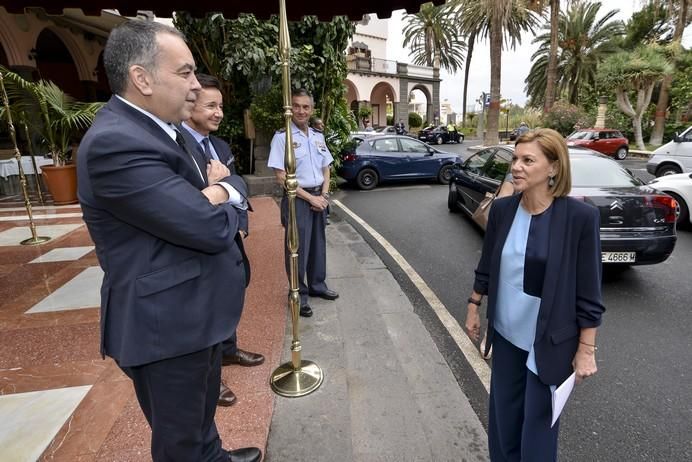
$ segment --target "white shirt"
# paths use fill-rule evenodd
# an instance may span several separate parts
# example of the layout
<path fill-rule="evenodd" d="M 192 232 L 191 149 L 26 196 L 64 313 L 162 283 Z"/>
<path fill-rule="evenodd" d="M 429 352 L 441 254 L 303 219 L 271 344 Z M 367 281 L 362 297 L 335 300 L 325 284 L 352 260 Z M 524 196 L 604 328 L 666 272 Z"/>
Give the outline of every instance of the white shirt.
<path fill-rule="evenodd" d="M 165 122 L 156 116 L 125 99 L 118 95 L 114 95 L 119 99 L 126 104 L 144 114 L 155 122 L 159 126 L 175 141 L 177 130 L 172 124 Z M 217 184 L 223 187 L 227 191 L 229 198 L 227 202 L 234 206 L 246 207 L 244 197 L 232 186 L 224 182 L 218 182 Z M 202 179 L 204 179 L 204 176 L 193 158 L 193 163 L 196 167 Z"/>

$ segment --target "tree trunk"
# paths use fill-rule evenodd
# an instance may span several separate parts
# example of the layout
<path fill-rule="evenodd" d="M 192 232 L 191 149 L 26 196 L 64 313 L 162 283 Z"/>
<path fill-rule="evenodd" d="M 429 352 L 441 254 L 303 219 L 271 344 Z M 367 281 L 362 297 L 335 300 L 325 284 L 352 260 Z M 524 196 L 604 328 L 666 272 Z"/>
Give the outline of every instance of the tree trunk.
<path fill-rule="evenodd" d="M 651 133 L 650 140 L 650 145 L 659 146 L 663 143 L 663 136 L 665 129 L 665 123 L 669 100 L 669 96 L 673 78 L 671 74 L 664 77 L 662 83 L 656 108 L 654 126 Z M 680 4 L 680 12 L 677 21 L 672 41 L 679 44 L 682 38 L 686 23 L 688 0 L 683 0 L 679 2 Z"/>
<path fill-rule="evenodd" d="M 499 143 L 499 136 L 498 132 L 500 109 L 500 100 L 502 43 L 502 32 L 501 19 L 499 13 L 495 12 L 491 16 L 490 39 L 490 57 L 491 69 L 490 102 L 488 110 L 488 117 L 485 141 L 484 145 L 493 145 Z"/>
<path fill-rule="evenodd" d="M 641 114 L 636 114 L 632 119 L 633 130 L 635 139 L 635 142 L 639 150 L 645 150 L 645 145 L 643 139 L 641 124 L 642 122 L 642 118 Z"/>
<path fill-rule="evenodd" d="M 463 127 L 465 127 L 466 119 L 467 98 L 468 88 L 468 82 L 470 69 L 470 65 L 476 36 L 475 31 L 470 34 L 469 33 L 467 54 L 465 67 L 464 78 L 463 98 L 462 117 L 462 121 Z"/>
<path fill-rule="evenodd" d="M 558 32 L 558 28 L 559 6 L 560 8 L 559 0 L 550 0 L 550 10 L 551 14 L 550 21 L 551 28 L 549 60 L 548 62 L 546 91 L 544 101 L 544 112 L 549 112 L 550 111 L 555 100 L 556 84 L 558 79 L 557 72 L 557 66 Z"/>

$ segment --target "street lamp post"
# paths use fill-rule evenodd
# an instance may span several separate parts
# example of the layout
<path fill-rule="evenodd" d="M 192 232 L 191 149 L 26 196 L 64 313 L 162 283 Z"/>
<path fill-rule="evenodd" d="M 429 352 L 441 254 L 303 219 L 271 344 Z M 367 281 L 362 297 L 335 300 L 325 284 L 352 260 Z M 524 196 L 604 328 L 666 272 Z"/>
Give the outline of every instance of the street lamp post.
<path fill-rule="evenodd" d="M 508 130 L 509 124 L 509 114 L 511 106 L 511 99 L 509 99 L 507 100 L 506 113 L 506 133 L 508 140 L 509 138 L 509 128 Z"/>

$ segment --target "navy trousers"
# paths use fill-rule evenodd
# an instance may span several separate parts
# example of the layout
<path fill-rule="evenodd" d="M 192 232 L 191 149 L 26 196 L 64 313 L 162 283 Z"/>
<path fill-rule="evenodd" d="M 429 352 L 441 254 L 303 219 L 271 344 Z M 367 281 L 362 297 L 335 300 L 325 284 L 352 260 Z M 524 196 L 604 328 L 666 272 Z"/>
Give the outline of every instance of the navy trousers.
<path fill-rule="evenodd" d="M 526 367 L 528 352 L 517 348 L 495 331 L 493 343 L 492 371 L 490 392 L 488 433 L 490 458 L 492 462 L 540 462 L 555 461 L 557 457 L 557 448 L 559 419 L 551 429 L 552 405 L 550 387 L 542 383 L 537 376 Z"/>
<path fill-rule="evenodd" d="M 140 406 L 152 430 L 151 454 L 154 462 L 181 462 L 202 461 L 207 462 L 228 461 L 228 454 L 223 449 L 214 420 L 220 386 L 221 366 L 221 348 L 219 344 L 200 351 L 139 366 L 121 368 L 132 380 Z"/>
<path fill-rule="evenodd" d="M 222 356 L 228 356 L 236 354 L 238 349 L 237 344 L 237 331 L 234 331 L 233 335 L 228 339 L 222 342 Z"/>
<path fill-rule="evenodd" d="M 308 304 L 308 293 L 322 293 L 329 289 L 326 284 L 326 238 L 325 234 L 326 218 L 325 211 L 318 212 L 311 210 L 309 203 L 297 197 L 295 203 L 299 243 L 298 258 L 298 270 L 300 301 L 301 306 Z M 284 196 L 281 206 L 281 216 L 282 224 L 285 228 L 285 239 L 287 244 L 288 198 Z M 287 275 L 289 273 L 290 255 L 286 246 L 285 251 L 285 262 Z"/>

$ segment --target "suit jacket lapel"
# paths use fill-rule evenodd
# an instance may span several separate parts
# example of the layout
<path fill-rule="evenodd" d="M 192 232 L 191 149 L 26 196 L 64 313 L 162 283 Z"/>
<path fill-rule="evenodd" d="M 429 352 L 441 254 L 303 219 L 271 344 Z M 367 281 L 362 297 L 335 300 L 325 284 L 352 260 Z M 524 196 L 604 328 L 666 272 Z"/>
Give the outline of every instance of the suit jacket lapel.
<path fill-rule="evenodd" d="M 109 100 L 108 105 L 114 112 L 122 114 L 127 117 L 138 121 L 140 125 L 144 127 L 154 138 L 161 139 L 172 148 L 170 150 L 181 156 L 191 167 L 195 173 L 193 176 L 200 177 L 197 173 L 197 169 L 199 165 L 195 166 L 194 156 L 191 160 L 189 154 L 155 122 L 145 114 L 127 104 L 114 96 Z M 184 137 L 188 134 L 187 130 L 179 126 L 176 128 L 180 130 Z M 207 182 L 206 175 L 206 168 L 201 170 L 206 187 Z"/>
<path fill-rule="evenodd" d="M 198 148 L 199 144 L 185 127 L 181 125 L 177 125 L 176 128 L 181 134 L 185 142 L 185 146 L 179 146 L 179 148 L 184 150 L 188 156 L 197 166 L 204 180 L 205 186 L 208 185 L 208 181 L 206 168 L 206 164 L 203 153 Z"/>
<path fill-rule="evenodd" d="M 566 270 L 561 268 L 563 250 L 566 243 L 567 223 L 567 201 L 562 198 L 555 198 L 553 205 L 553 211 L 551 216 L 548 259 L 546 263 L 539 315 L 535 337 L 536 342 L 540 341 L 545 332 L 548 323 L 546 322 L 550 317 L 550 310 L 553 305 L 553 301 L 555 297 L 558 278 Z"/>

